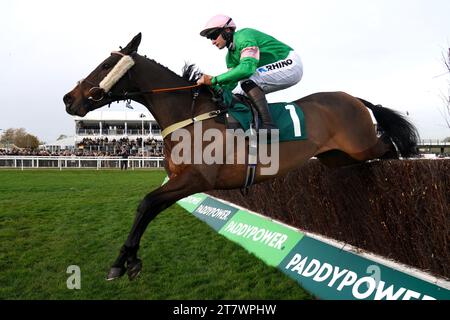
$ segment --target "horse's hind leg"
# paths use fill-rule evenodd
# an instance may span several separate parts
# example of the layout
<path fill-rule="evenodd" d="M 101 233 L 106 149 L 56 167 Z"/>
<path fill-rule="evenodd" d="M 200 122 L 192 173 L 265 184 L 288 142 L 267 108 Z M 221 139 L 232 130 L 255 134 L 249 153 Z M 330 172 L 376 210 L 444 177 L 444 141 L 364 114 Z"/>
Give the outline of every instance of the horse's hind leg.
<path fill-rule="evenodd" d="M 318 155 L 317 156 L 321 163 L 330 168 L 337 168 L 341 167 L 354 165 L 362 163 L 363 161 L 355 159 L 350 156 L 346 153 L 342 151 L 338 150 L 332 150 L 325 152 Z"/>
<path fill-rule="evenodd" d="M 349 153 L 349 156 L 359 161 L 364 161 L 374 159 L 398 159 L 398 153 L 396 148 L 392 142 L 389 137 L 383 136 L 377 139 L 376 143 L 371 147 L 363 151 L 354 153 Z"/>
<path fill-rule="evenodd" d="M 399 152 L 397 148 L 394 144 L 392 140 L 388 135 L 384 134 L 379 138 L 379 144 L 384 144 L 384 148 L 387 150 L 380 158 L 381 159 L 387 159 L 385 160 L 392 159 L 399 159 Z"/>
<path fill-rule="evenodd" d="M 322 163 L 328 167 L 333 168 L 341 167 L 359 164 L 371 159 L 398 159 L 398 153 L 397 149 L 390 138 L 388 136 L 384 135 L 379 138 L 375 138 L 375 133 L 372 134 L 375 141 L 371 147 L 364 147 L 367 143 L 367 141 L 361 141 L 358 139 L 347 139 L 344 151 L 340 150 L 331 150 L 317 155 L 317 157 Z M 362 151 L 355 151 L 360 150 Z"/>
<path fill-rule="evenodd" d="M 333 138 L 335 148 L 343 152 L 356 161 L 365 161 L 375 159 L 398 158 L 397 151 L 390 138 L 386 134 L 378 138 L 367 108 L 361 102 L 353 100 L 352 97 L 347 106 L 348 110 L 342 110 L 340 122 L 341 128 Z M 340 157 L 343 158 L 342 154 Z"/>
<path fill-rule="evenodd" d="M 149 223 L 162 211 L 181 199 L 192 194 L 207 190 L 209 185 L 196 170 L 191 167 L 179 175 L 169 180 L 166 184 L 146 195 L 140 204 L 137 211 L 136 217 L 128 237 L 124 245 L 121 249 L 118 257 L 112 266 L 107 276 L 107 280 L 112 280 L 121 277 L 128 269 L 128 276 L 130 280 L 136 278 L 142 268 L 142 264 L 137 255 L 141 238 Z M 127 264 L 127 269 L 124 265 Z"/>

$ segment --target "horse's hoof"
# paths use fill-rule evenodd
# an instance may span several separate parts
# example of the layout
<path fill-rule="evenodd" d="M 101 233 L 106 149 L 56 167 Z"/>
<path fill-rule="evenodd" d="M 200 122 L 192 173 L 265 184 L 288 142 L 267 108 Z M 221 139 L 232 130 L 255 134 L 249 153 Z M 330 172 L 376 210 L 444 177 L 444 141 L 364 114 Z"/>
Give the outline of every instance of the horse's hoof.
<path fill-rule="evenodd" d="M 142 268 L 142 261 L 139 259 L 137 259 L 130 264 L 128 264 L 128 272 L 127 270 L 129 280 L 131 281 L 135 279 L 140 273 Z"/>
<path fill-rule="evenodd" d="M 106 278 L 107 281 L 109 281 L 117 279 L 121 277 L 125 274 L 126 270 L 126 268 L 124 267 L 112 267 L 109 272 Z"/>

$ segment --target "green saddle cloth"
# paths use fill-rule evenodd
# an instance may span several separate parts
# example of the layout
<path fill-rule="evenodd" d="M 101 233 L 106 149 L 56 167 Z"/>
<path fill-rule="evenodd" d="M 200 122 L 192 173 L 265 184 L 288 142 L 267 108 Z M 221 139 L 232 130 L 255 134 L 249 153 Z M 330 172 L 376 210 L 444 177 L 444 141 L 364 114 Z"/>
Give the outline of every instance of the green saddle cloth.
<path fill-rule="evenodd" d="M 269 103 L 269 110 L 273 120 L 279 130 L 279 142 L 287 141 L 302 140 L 307 140 L 307 134 L 304 114 L 300 106 L 293 102 L 284 102 L 280 103 Z M 247 131 L 250 127 L 253 115 L 249 107 L 241 103 L 234 103 L 232 106 L 232 99 L 231 92 L 225 92 L 223 95 L 225 104 L 229 106 L 228 112 L 232 116 L 239 122 L 244 131 Z"/>

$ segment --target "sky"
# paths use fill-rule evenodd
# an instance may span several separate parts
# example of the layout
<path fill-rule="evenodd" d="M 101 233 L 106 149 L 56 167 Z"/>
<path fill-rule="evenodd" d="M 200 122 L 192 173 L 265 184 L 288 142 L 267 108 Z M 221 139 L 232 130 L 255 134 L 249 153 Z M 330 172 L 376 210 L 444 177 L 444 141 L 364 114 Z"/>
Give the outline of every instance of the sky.
<path fill-rule="evenodd" d="M 0 129 L 23 128 L 47 142 L 55 141 L 61 134 L 74 135 L 74 119 L 66 113 L 62 98 L 64 94 L 72 90 L 78 80 L 85 77 L 112 51 L 126 45 L 137 33 L 142 32 L 142 40 L 139 51 L 179 74 L 185 62 L 194 63 L 206 74 L 217 75 L 226 71 L 225 61 L 226 49 L 219 50 L 208 40 L 198 35 L 210 16 L 223 13 L 232 17 L 238 28 L 251 27 L 267 33 L 294 48 L 301 56 L 304 66 L 304 75 L 300 83 L 290 88 L 268 95 L 269 102 L 291 101 L 316 92 L 327 91 L 343 91 L 406 114 L 417 127 L 422 139 L 442 139 L 450 136 L 450 128 L 445 124 L 443 95 L 449 95 L 450 75 L 444 66 L 444 56 L 450 46 L 450 0 L 315 0 L 273 1 L 233 0 L 219 1 L 213 0 L 129 1 L 71 0 L 58 1 L 44 0 L 2 0 L 0 6 L 0 93 Z M 124 103 L 112 104 L 111 110 L 125 110 Z M 135 111 L 144 110 L 143 106 L 133 103 Z"/>

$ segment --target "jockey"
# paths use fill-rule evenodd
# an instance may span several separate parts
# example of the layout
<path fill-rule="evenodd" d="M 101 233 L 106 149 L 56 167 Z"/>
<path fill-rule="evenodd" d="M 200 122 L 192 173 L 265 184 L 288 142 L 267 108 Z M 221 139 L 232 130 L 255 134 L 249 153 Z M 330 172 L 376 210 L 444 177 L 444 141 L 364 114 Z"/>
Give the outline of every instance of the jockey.
<path fill-rule="evenodd" d="M 220 49 L 227 47 L 226 64 L 229 71 L 217 76 L 204 75 L 198 80 L 198 84 L 215 85 L 222 85 L 231 89 L 234 93 L 245 94 L 253 101 L 261 117 L 262 123 L 259 129 L 276 129 L 268 109 L 268 105 L 265 94 L 288 88 L 296 84 L 301 80 L 303 73 L 303 66 L 299 55 L 289 46 L 266 34 L 254 29 L 246 28 L 236 31 L 236 25 L 230 17 L 223 15 L 216 15 L 209 20 L 200 34 L 213 42 L 211 43 Z"/>

